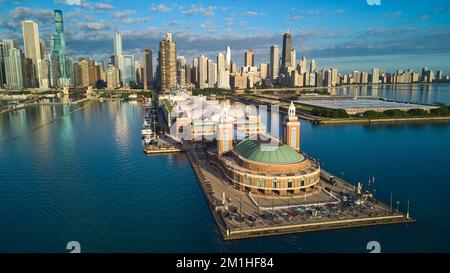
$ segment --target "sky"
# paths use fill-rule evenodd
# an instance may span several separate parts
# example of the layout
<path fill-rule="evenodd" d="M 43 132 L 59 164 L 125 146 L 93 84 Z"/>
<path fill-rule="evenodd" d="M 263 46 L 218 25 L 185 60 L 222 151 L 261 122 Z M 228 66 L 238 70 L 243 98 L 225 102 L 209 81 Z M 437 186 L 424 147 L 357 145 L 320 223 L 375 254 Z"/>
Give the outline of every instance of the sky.
<path fill-rule="evenodd" d="M 90 57 L 98 61 L 106 60 L 113 52 L 113 36 L 116 31 L 122 31 L 124 53 L 134 55 L 139 61 L 144 48 L 151 48 L 156 59 L 159 42 L 166 32 L 172 32 L 174 40 L 177 44 L 177 54 L 185 56 L 190 61 L 201 54 L 214 58 L 229 45 L 232 50 L 232 58 L 238 65 L 242 65 L 245 51 L 251 48 L 255 53 L 255 63 L 268 62 L 270 46 L 276 44 L 282 46 L 282 34 L 289 30 L 292 34 L 294 47 L 297 51 L 297 59 L 304 55 L 308 60 L 315 58 L 321 68 L 335 67 L 345 73 L 355 70 L 368 70 L 372 67 L 380 67 L 392 72 L 398 69 L 420 69 L 423 65 L 435 70 L 442 69 L 450 75 L 450 0 L 325 0 L 321 1 L 285 0 L 270 1 L 266 0 L 208 0 L 182 1 L 106 0 L 0 0 L 0 39 L 13 38 L 22 43 L 21 21 L 28 19 L 38 23 L 41 37 L 46 43 L 54 30 L 53 9 L 63 10 L 67 51 L 73 58 Z"/>

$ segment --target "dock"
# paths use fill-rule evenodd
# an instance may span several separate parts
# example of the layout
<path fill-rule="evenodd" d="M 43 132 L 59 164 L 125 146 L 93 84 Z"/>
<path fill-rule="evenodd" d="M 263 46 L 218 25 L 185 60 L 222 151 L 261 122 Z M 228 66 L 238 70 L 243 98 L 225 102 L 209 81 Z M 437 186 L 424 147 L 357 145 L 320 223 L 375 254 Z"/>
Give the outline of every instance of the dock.
<path fill-rule="evenodd" d="M 405 213 L 393 209 L 392 205 L 388 205 L 365 192 L 370 197 L 365 205 L 344 207 L 340 196 L 346 195 L 355 191 L 355 186 L 339 178 L 335 178 L 336 183 L 330 184 L 330 174 L 322 169 L 321 176 L 321 189 L 316 193 L 294 198 L 279 197 L 257 196 L 235 188 L 223 177 L 220 170 L 215 167 L 208 158 L 206 151 L 207 147 L 200 143 L 185 141 L 183 146 L 198 182 L 210 207 L 210 211 L 221 234 L 223 240 L 232 240 L 297 233 L 360 227 L 366 227 L 391 224 L 404 224 L 416 222 L 409 216 L 409 212 Z M 300 212 L 298 216 L 282 218 L 282 212 L 292 211 L 295 209 Z M 306 211 L 314 211 L 321 205 L 321 210 L 310 216 Z M 327 205 L 317 204 L 318 200 L 327 200 Z M 253 223 L 246 220 L 250 216 L 256 219 Z"/>
<path fill-rule="evenodd" d="M 184 149 L 181 147 L 170 146 L 168 147 L 157 147 L 153 145 L 147 145 L 146 147 L 145 145 L 144 152 L 146 154 L 160 154 L 175 153 L 179 153 L 184 152 Z"/>

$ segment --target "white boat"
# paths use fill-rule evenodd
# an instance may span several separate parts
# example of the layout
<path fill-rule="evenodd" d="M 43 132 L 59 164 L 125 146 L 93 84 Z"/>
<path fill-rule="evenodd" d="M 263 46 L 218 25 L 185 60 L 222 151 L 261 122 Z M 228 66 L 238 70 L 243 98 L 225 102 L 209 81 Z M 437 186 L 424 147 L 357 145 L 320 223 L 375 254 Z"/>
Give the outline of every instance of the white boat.
<path fill-rule="evenodd" d="M 149 128 L 143 128 L 141 132 L 142 135 L 145 139 L 145 136 L 149 136 L 153 135 L 153 131 Z"/>
<path fill-rule="evenodd" d="M 151 144 L 153 139 L 151 136 L 147 135 L 144 137 L 144 144 L 147 145 Z"/>
<path fill-rule="evenodd" d="M 137 94 L 130 94 L 127 98 L 127 100 L 137 100 Z"/>

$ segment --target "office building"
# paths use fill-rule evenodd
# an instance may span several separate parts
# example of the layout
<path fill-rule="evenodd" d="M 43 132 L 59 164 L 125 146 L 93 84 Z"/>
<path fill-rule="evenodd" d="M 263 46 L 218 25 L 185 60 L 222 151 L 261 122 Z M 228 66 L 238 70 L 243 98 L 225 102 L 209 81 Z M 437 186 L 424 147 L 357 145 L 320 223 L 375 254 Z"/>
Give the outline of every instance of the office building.
<path fill-rule="evenodd" d="M 176 43 L 172 39 L 172 33 L 166 33 L 166 37 L 160 41 L 159 55 L 158 62 L 159 60 L 160 78 L 160 84 L 161 92 L 166 92 L 172 89 L 175 89 L 177 85 L 176 60 Z"/>
<path fill-rule="evenodd" d="M 272 45 L 270 49 L 270 69 L 269 74 L 270 78 L 274 81 L 278 79 L 279 73 L 279 49 L 278 45 Z"/>

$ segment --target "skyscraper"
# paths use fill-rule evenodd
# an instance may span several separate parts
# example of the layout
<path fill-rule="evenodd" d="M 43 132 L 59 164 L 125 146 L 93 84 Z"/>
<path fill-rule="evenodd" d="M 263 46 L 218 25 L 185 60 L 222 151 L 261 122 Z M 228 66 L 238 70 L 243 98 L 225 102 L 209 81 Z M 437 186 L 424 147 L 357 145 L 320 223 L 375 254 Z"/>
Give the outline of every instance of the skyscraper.
<path fill-rule="evenodd" d="M 114 35 L 113 46 L 114 44 L 114 65 L 118 68 L 120 76 L 121 81 L 125 83 L 123 72 L 124 74 L 124 57 L 122 51 L 122 36 L 120 32 L 116 32 Z"/>
<path fill-rule="evenodd" d="M 144 90 L 148 90 L 150 86 L 151 87 L 152 87 L 153 79 L 153 69 L 152 50 L 150 49 L 144 49 Z"/>
<path fill-rule="evenodd" d="M 303 56 L 299 64 L 299 69 L 298 69 L 300 74 L 302 74 L 306 72 L 307 72 L 307 61 L 306 57 Z"/>
<path fill-rule="evenodd" d="M 270 49 L 270 68 L 269 75 L 272 80 L 276 80 L 278 78 L 279 74 L 279 46 L 277 45 L 272 45 Z"/>
<path fill-rule="evenodd" d="M 216 86 L 217 80 L 217 64 L 212 61 L 213 60 L 208 60 L 208 87 L 212 88 Z"/>
<path fill-rule="evenodd" d="M 202 89 L 207 87 L 207 82 L 208 72 L 207 74 L 208 66 L 208 59 L 206 56 L 202 55 L 197 59 L 199 60 L 198 69 L 199 74 L 198 79 L 198 88 Z"/>
<path fill-rule="evenodd" d="M 14 48 L 19 49 L 17 40 L 7 39 L 2 39 L 4 40 L 0 40 L 0 86 L 7 86 L 8 84 L 8 70 L 9 68 L 7 67 L 9 54 L 10 53 L 10 49 Z"/>
<path fill-rule="evenodd" d="M 226 68 L 227 70 L 231 70 L 231 50 L 229 46 L 227 46 L 226 51 Z"/>
<path fill-rule="evenodd" d="M 270 69 L 269 68 L 269 64 L 267 63 L 261 63 L 260 66 L 260 76 L 262 80 L 263 78 L 263 80 L 267 78 L 268 77 L 268 73 Z"/>
<path fill-rule="evenodd" d="M 217 65 L 218 71 L 222 70 L 226 70 L 227 68 L 226 60 L 224 54 L 221 52 L 219 52 L 217 56 Z"/>
<path fill-rule="evenodd" d="M 292 41 L 292 37 L 290 33 L 288 32 L 283 35 L 283 41 L 282 58 L 281 69 L 282 73 L 285 73 L 286 69 L 291 66 L 291 59 Z"/>
<path fill-rule="evenodd" d="M 244 61 L 244 66 L 247 67 L 253 67 L 254 65 L 254 57 L 253 50 L 249 50 L 245 52 Z"/>
<path fill-rule="evenodd" d="M 315 59 L 312 59 L 310 63 L 310 71 L 308 72 L 312 73 L 316 72 L 317 68 L 317 65 Z"/>
<path fill-rule="evenodd" d="M 290 66 L 293 68 L 297 67 L 296 66 L 296 50 L 295 48 L 291 50 L 291 61 Z"/>
<path fill-rule="evenodd" d="M 42 75 L 41 70 L 42 60 L 40 44 L 38 24 L 32 21 L 27 20 L 22 22 L 22 26 L 24 46 L 24 53 L 26 58 L 31 60 L 29 78 L 29 83 L 27 87 L 42 87 Z"/>
<path fill-rule="evenodd" d="M 67 76 L 66 57 L 66 52 L 64 34 L 64 29 L 62 11 L 60 10 L 54 10 L 55 33 L 53 34 L 52 39 L 53 47 L 51 59 L 52 72 L 53 80 L 53 84 L 58 87 L 66 87 L 70 85 L 70 80 Z"/>
<path fill-rule="evenodd" d="M 134 56 L 132 55 L 123 55 L 123 78 L 122 78 L 124 85 L 129 86 L 135 83 L 135 63 Z"/>
<path fill-rule="evenodd" d="M 166 33 L 166 38 L 160 41 L 159 58 L 160 82 L 161 92 L 165 92 L 171 89 L 176 88 L 177 81 L 176 68 L 176 43 L 172 39 L 172 33 Z"/>
<path fill-rule="evenodd" d="M 24 56 L 18 47 L 9 47 L 8 54 L 5 61 L 6 73 L 6 80 L 8 89 L 20 90 L 24 89 L 24 70 L 23 72 L 24 64 Z"/>

